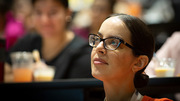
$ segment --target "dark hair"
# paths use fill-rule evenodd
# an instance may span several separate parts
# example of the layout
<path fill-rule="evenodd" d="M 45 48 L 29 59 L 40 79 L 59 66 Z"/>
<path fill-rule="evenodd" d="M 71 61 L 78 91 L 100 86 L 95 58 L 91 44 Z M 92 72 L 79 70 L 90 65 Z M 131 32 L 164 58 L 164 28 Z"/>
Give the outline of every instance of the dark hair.
<path fill-rule="evenodd" d="M 7 18 L 6 20 L 6 14 L 10 11 L 12 10 L 14 4 L 14 0 L 0 0 L 0 18 L 2 22 L 1 22 L 0 26 L 4 29 L 5 26 L 7 21 L 6 22 Z"/>
<path fill-rule="evenodd" d="M 14 3 L 14 0 L 0 0 L 0 13 L 1 15 L 5 15 L 9 10 L 11 10 Z"/>
<path fill-rule="evenodd" d="M 154 51 L 154 46 L 155 48 L 154 42 L 154 38 L 152 34 L 149 30 L 147 26 L 143 21 L 136 17 L 130 15 L 124 14 L 114 14 L 109 17 L 111 17 L 116 16 L 125 23 L 126 27 L 128 28 L 131 33 L 131 41 L 133 48 L 134 46 L 133 52 L 134 56 L 146 55 L 149 59 L 149 63 L 152 58 Z M 137 72 L 136 72 L 135 76 L 134 81 L 135 88 L 141 88 L 147 85 L 149 78 L 147 75 L 143 74 L 144 70 L 145 70 L 146 66 L 144 68 Z"/>
<path fill-rule="evenodd" d="M 53 0 L 60 3 L 67 9 L 69 6 L 68 0 Z M 38 0 L 32 0 L 32 3 L 34 6 L 35 2 L 40 1 Z"/>

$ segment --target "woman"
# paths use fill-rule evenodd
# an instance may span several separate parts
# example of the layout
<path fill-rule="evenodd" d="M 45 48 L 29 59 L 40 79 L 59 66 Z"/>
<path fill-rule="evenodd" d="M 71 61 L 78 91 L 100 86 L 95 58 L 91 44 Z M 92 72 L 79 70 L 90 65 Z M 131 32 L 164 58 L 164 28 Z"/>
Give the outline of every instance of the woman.
<path fill-rule="evenodd" d="M 71 17 L 71 12 L 68 6 L 68 0 L 32 0 L 33 8 L 32 17 L 34 24 L 37 33 L 30 33 L 26 36 L 20 40 L 18 42 L 11 50 L 10 53 L 14 52 L 15 51 L 28 51 L 32 52 L 35 49 L 39 50 L 41 58 L 47 65 L 55 66 L 56 71 L 54 79 L 58 79 L 77 78 L 87 78 L 91 77 L 90 70 L 90 54 L 91 48 L 89 47 L 87 42 L 80 38 L 76 36 L 75 35 L 72 31 L 68 30 L 67 27 Z M 7 63 L 11 64 L 10 58 L 9 56 Z"/>
<path fill-rule="evenodd" d="M 93 77 L 94 77 L 102 81 L 104 86 L 105 92 L 105 101 L 155 101 L 151 98 L 147 96 L 142 96 L 141 94 L 137 93 L 136 88 L 140 88 L 146 85 L 148 81 L 148 76 L 144 74 L 144 71 L 147 65 L 151 59 L 153 55 L 154 47 L 154 40 L 152 35 L 148 30 L 147 26 L 139 19 L 135 17 L 129 15 L 123 14 L 116 14 L 112 16 L 111 16 L 104 21 L 101 26 L 98 33 L 96 34 L 90 34 L 89 37 L 89 43 L 93 48 L 91 55 L 91 65 L 92 73 Z M 172 101 L 167 99 L 166 99 L 166 101 Z"/>
<path fill-rule="evenodd" d="M 23 5 L 26 5 L 21 8 L 27 7 L 24 9 L 19 9 L 20 7 L 18 6 L 22 6 L 22 4 L 20 4 L 20 0 L 1 0 L 0 5 L 0 37 L 6 40 L 6 45 L 5 43 L 6 51 L 8 51 L 17 41 L 17 40 L 24 36 L 24 35 L 26 31 L 25 25 L 25 21 L 24 19 L 27 15 L 30 12 L 28 8 L 30 8 L 27 5 L 27 0 L 25 0 L 24 4 Z M 24 13 L 25 12 L 27 13 Z"/>
<path fill-rule="evenodd" d="M 93 2 L 90 10 L 83 10 L 78 13 L 77 14 L 75 17 L 74 22 L 74 26 L 72 28 L 75 33 L 76 31 L 76 34 L 86 39 L 88 39 L 88 34 L 91 33 L 97 32 L 100 27 L 102 23 L 109 15 L 113 13 L 113 9 L 115 4 L 115 0 L 94 0 Z M 89 19 L 84 19 L 86 20 L 82 21 L 83 20 L 86 15 Z M 90 23 L 87 22 L 91 21 L 90 22 Z M 89 21 L 84 21 L 87 20 Z"/>

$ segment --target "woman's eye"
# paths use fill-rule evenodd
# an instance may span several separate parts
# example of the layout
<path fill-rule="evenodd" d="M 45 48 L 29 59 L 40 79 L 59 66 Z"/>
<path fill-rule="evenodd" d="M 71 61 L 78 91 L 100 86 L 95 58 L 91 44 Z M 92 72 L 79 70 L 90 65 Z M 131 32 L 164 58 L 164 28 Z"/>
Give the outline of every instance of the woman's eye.
<path fill-rule="evenodd" d="M 115 40 L 111 40 L 109 44 L 113 45 L 117 45 L 117 42 Z"/>
<path fill-rule="evenodd" d="M 39 10 L 36 10 L 35 9 L 34 14 L 39 16 L 43 13 Z"/>
<path fill-rule="evenodd" d="M 95 45 L 95 42 L 99 41 L 98 40 L 96 37 L 92 37 L 91 40 Z"/>
<path fill-rule="evenodd" d="M 58 12 L 55 10 L 53 10 L 49 12 L 49 16 L 50 14 L 51 16 L 56 14 Z"/>
<path fill-rule="evenodd" d="M 99 38 L 97 37 L 94 38 L 95 41 L 99 41 Z"/>
<path fill-rule="evenodd" d="M 91 41 L 94 42 L 95 40 L 95 38 L 91 38 Z"/>

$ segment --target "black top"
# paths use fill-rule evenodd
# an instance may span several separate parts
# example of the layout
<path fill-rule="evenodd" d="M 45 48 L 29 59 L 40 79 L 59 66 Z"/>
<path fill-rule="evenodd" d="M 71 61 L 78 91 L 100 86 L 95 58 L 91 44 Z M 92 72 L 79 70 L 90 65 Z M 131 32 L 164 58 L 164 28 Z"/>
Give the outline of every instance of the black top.
<path fill-rule="evenodd" d="M 90 58 L 91 48 L 86 41 L 77 36 L 75 36 L 75 38 L 65 47 L 63 51 L 62 51 L 53 59 L 49 61 L 44 60 L 44 62 L 48 65 L 55 66 L 56 71 L 55 74 L 54 79 L 58 79 L 77 78 L 87 78 L 92 77 L 91 75 Z M 34 33 L 30 33 L 21 39 L 19 39 L 17 43 L 12 47 L 8 53 L 7 60 L 8 63 L 11 64 L 10 54 L 11 52 L 20 51 L 26 51 L 31 52 L 35 49 L 39 50 L 41 58 L 42 59 L 41 49 L 42 47 L 42 39 L 38 34 Z"/>

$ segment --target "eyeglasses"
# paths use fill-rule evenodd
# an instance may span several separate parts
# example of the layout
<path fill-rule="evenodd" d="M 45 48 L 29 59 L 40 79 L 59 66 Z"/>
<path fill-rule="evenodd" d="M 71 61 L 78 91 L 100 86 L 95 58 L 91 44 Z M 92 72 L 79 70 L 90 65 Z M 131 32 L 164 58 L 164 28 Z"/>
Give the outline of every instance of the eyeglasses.
<path fill-rule="evenodd" d="M 134 49 L 134 47 L 129 44 L 122 39 L 117 37 L 110 37 L 103 39 L 99 36 L 95 34 L 89 34 L 89 45 L 93 47 L 97 47 L 100 42 L 103 41 L 104 45 L 103 43 L 105 49 L 110 50 L 116 50 L 120 45 L 122 43 L 128 47 L 132 49 Z"/>

